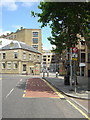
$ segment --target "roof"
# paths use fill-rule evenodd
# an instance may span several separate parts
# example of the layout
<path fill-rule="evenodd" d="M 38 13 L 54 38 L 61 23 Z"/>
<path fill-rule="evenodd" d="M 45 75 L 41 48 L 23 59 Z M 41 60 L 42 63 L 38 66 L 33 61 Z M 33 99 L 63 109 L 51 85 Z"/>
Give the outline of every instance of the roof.
<path fill-rule="evenodd" d="M 40 52 L 39 52 L 35 49 L 28 45 L 23 42 L 15 41 L 11 41 L 6 45 L 1 47 L 0 50 L 7 50 L 20 49 L 28 50 L 29 51 L 41 54 Z M 6 39 L 6 41 L 10 41 L 8 40 Z M 11 44 L 12 44 L 12 45 L 11 46 Z"/>

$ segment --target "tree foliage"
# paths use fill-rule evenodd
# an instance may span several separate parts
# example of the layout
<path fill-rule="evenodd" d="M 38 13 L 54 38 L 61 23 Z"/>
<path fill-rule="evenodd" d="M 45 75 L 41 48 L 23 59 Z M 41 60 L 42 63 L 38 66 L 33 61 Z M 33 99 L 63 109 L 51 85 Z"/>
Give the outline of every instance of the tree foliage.
<path fill-rule="evenodd" d="M 34 13 L 32 10 L 32 16 L 38 16 L 39 18 L 38 22 L 42 23 L 41 27 L 44 27 L 48 25 L 46 24 L 49 24 L 51 29 L 52 29 L 52 37 L 49 37 L 48 40 L 49 40 L 51 44 L 56 45 L 56 47 L 55 51 L 61 53 L 64 49 L 68 48 L 68 49 L 76 44 L 77 44 L 77 36 L 76 38 L 77 33 L 81 34 L 85 39 L 87 44 L 89 40 L 90 30 L 90 16 L 89 14 L 90 2 L 72 2 L 66 2 L 68 3 L 60 2 L 40 2 L 40 5 L 37 7 L 43 11 L 40 13 Z"/>

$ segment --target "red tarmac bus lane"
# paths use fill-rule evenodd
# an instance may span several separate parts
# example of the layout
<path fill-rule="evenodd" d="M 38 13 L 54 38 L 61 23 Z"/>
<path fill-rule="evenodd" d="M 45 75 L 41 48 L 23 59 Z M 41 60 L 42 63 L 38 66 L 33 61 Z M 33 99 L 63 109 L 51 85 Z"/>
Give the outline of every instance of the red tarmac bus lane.
<path fill-rule="evenodd" d="M 41 97 L 52 98 L 60 98 L 58 94 L 54 93 L 56 92 L 54 91 L 53 90 L 49 85 L 48 86 L 46 82 L 39 78 L 32 78 L 28 79 L 26 86 L 26 91 L 24 97 L 36 98 L 40 97 L 39 98 Z"/>

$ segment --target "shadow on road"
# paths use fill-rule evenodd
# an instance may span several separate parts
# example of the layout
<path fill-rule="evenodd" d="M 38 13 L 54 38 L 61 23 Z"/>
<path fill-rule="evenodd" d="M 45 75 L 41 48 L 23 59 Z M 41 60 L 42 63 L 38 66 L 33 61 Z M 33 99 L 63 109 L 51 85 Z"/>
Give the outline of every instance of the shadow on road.
<path fill-rule="evenodd" d="M 26 82 L 22 82 L 20 85 L 20 83 L 16 86 L 17 88 L 25 90 Z"/>

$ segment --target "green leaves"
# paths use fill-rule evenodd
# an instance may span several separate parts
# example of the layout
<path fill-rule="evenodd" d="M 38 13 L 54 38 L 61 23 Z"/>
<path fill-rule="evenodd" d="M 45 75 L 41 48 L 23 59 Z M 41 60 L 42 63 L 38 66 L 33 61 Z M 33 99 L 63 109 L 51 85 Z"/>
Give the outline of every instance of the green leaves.
<path fill-rule="evenodd" d="M 87 43 L 88 40 L 90 31 L 90 25 L 89 23 L 90 19 L 89 10 L 90 6 L 90 2 L 85 3 L 83 2 L 70 2 L 72 3 L 68 2 L 64 3 L 65 2 L 40 2 L 40 5 L 37 7 L 43 11 L 40 13 L 36 13 L 32 12 L 32 16 L 38 16 L 39 19 L 38 22 L 42 23 L 41 27 L 44 27 L 48 25 L 46 24 L 49 24 L 51 29 L 52 29 L 52 37 L 49 37 L 48 40 L 49 40 L 51 44 L 56 45 L 56 49 L 54 51 L 60 52 L 61 53 L 64 49 L 69 48 L 76 45 L 74 44 L 77 44 L 77 39 L 76 34 L 78 33 L 82 35 L 85 39 Z"/>

